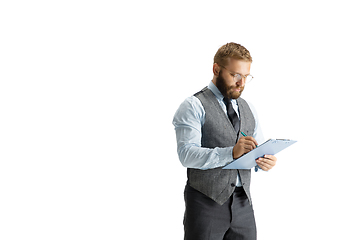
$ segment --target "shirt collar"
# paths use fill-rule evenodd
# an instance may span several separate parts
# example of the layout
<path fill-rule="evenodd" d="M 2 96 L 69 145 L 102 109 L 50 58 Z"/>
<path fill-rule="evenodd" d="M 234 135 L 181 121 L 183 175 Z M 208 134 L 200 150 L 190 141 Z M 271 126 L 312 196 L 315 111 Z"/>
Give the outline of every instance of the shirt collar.
<path fill-rule="evenodd" d="M 208 87 L 213 93 L 219 101 L 223 101 L 223 97 L 224 98 L 220 91 L 219 90 L 212 81 L 211 81 L 208 86 Z"/>

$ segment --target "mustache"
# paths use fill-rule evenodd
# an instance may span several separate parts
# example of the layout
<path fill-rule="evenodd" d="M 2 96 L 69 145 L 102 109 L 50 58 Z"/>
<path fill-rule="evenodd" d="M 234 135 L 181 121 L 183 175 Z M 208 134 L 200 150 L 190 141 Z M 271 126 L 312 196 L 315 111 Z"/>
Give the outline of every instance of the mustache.
<path fill-rule="evenodd" d="M 244 89 L 244 87 L 230 87 L 230 89 L 239 89 L 241 91 L 245 90 Z"/>

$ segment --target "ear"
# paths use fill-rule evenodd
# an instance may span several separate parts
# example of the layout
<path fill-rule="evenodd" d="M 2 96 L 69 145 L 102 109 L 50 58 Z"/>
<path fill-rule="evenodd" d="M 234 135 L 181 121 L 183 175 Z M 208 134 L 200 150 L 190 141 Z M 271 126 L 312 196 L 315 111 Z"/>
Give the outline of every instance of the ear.
<path fill-rule="evenodd" d="M 216 63 L 214 63 L 213 66 L 213 73 L 215 76 L 219 76 L 220 70 L 221 70 L 219 65 Z"/>

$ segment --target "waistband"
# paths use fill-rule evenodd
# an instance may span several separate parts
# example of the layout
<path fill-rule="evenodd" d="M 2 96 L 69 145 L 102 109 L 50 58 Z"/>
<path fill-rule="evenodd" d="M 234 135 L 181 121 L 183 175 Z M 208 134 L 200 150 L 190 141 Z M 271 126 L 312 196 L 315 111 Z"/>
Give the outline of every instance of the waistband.
<path fill-rule="evenodd" d="M 240 192 L 244 191 L 244 190 L 243 186 L 239 187 L 236 187 L 234 191 L 235 192 Z"/>

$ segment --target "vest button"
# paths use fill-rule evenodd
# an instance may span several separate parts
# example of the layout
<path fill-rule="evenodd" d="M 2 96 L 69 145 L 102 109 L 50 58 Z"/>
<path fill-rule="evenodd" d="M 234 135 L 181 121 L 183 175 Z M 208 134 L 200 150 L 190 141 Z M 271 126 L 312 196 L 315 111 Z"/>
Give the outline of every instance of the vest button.
<path fill-rule="evenodd" d="M 233 183 L 231 183 L 231 187 L 234 187 L 237 186 Z"/>

